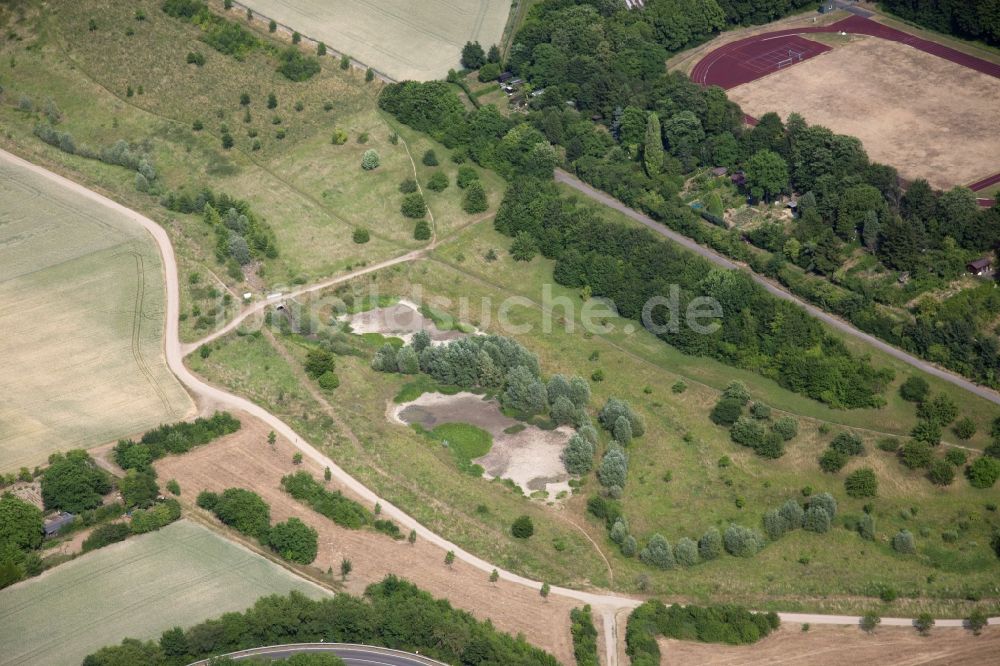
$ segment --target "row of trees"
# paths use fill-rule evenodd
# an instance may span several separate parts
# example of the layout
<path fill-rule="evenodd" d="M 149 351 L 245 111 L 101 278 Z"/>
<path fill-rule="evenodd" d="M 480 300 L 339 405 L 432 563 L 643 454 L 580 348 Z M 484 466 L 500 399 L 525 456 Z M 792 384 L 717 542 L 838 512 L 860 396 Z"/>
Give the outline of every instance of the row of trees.
<path fill-rule="evenodd" d="M 453 608 L 448 601 L 435 599 L 405 580 L 389 575 L 382 582 L 368 586 L 362 599 L 344 593 L 313 601 L 301 593 L 261 598 L 253 607 L 242 613 L 229 613 L 221 618 L 206 621 L 185 630 L 178 627 L 165 631 L 157 641 L 124 640 L 121 645 L 103 648 L 84 659 L 84 666 L 114 666 L 120 664 L 145 664 L 149 666 L 180 666 L 215 655 L 265 645 L 312 642 L 368 644 L 413 652 L 446 662 L 471 666 L 501 664 L 508 666 L 558 666 L 554 657 L 530 645 L 521 637 L 515 638 L 499 632 L 488 622 L 479 622 L 470 614 Z"/>
<path fill-rule="evenodd" d="M 220 521 L 242 533 L 256 539 L 276 552 L 285 559 L 302 564 L 309 564 L 314 561 L 318 552 L 318 536 L 317 531 L 294 516 L 271 527 L 269 506 L 257 493 L 241 488 L 228 488 L 220 494 L 207 491 L 200 492 L 197 498 L 197 506 L 213 512 Z"/>
<path fill-rule="evenodd" d="M 1000 16 L 996 9 L 996 3 L 991 0 L 882 0 L 881 4 L 883 8 L 904 18 L 940 32 L 952 34 L 967 39 L 980 40 L 993 45 L 1000 45 Z"/>
<path fill-rule="evenodd" d="M 359 529 L 367 525 L 396 539 L 401 539 L 403 535 L 397 525 L 390 520 L 380 518 L 359 503 L 344 496 L 339 490 L 331 491 L 305 471 L 301 471 L 282 477 L 281 487 L 294 498 L 306 504 L 338 525 L 351 529 Z"/>
<path fill-rule="evenodd" d="M 656 335 L 688 354 L 710 356 L 737 367 L 752 368 L 789 389 L 839 408 L 874 407 L 884 404 L 882 393 L 894 374 L 888 369 L 874 369 L 866 358 L 858 358 L 801 308 L 771 296 L 744 273 L 720 269 L 646 230 L 606 221 L 593 210 L 562 197 L 553 183 L 533 178 L 519 178 L 510 185 L 495 219 L 496 229 L 508 235 L 526 234 L 533 238 L 542 254 L 557 261 L 553 276 L 559 284 L 590 289 L 591 294 L 611 299 L 622 316 L 640 320 L 644 306 L 654 298 L 677 302 L 676 308 L 655 308 L 648 317 L 660 329 Z M 721 317 L 714 332 L 700 331 L 677 321 L 697 297 L 711 297 L 720 305 Z"/>
<path fill-rule="evenodd" d="M 194 422 L 180 422 L 168 425 L 162 425 L 145 433 L 138 442 L 131 440 L 120 440 L 114 448 L 114 460 L 123 470 L 144 470 L 149 468 L 153 462 L 169 454 L 182 454 L 197 446 L 206 444 L 220 437 L 238 431 L 241 426 L 240 421 L 227 412 L 216 412 L 209 418 L 198 417 Z"/>

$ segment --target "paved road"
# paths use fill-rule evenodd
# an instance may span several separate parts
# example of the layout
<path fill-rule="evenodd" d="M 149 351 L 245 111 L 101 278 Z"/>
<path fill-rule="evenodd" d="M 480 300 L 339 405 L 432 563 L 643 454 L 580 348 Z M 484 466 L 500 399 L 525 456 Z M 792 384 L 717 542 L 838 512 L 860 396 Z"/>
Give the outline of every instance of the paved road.
<path fill-rule="evenodd" d="M 441 662 L 422 656 L 386 648 L 353 644 L 299 643 L 270 646 L 250 649 L 222 655 L 237 661 L 254 657 L 265 657 L 272 660 L 285 659 L 299 653 L 330 653 L 340 658 L 349 666 L 444 666 Z M 188 666 L 206 666 L 211 660 L 201 660 Z"/>
<path fill-rule="evenodd" d="M 972 382 L 956 374 L 927 362 L 858 329 L 850 324 L 803 300 L 766 278 L 748 269 L 748 274 L 759 284 L 776 297 L 795 303 L 806 310 L 809 314 L 840 331 L 859 339 L 876 348 L 922 371 L 935 376 L 994 403 L 1000 404 L 1000 393 Z M 588 197 L 620 212 L 657 233 L 679 244 L 715 264 L 728 269 L 741 269 L 745 267 L 675 231 L 628 207 L 613 197 L 592 187 L 565 171 L 556 170 L 555 179 L 570 186 Z"/>
<path fill-rule="evenodd" d="M 458 559 L 486 573 L 496 569 L 501 579 L 539 591 L 542 583 L 502 569 L 466 551 L 430 530 L 387 500 L 378 496 L 301 437 L 289 426 L 276 416 L 246 399 L 209 384 L 192 374 L 183 363 L 184 356 L 178 334 L 179 320 L 179 291 L 177 265 L 173 248 L 166 231 L 152 220 L 76 183 L 0 149 L 0 159 L 27 169 L 96 202 L 121 213 L 148 231 L 160 250 L 164 269 L 166 294 L 165 351 L 168 366 L 208 412 L 215 408 L 242 411 L 260 420 L 294 444 L 306 456 L 331 470 L 332 477 L 349 491 L 372 505 L 381 504 L 383 514 L 407 529 L 414 529 L 419 537 L 446 551 L 453 551 Z M 617 666 L 617 648 L 622 636 L 613 622 L 618 610 L 629 610 L 640 605 L 643 600 L 619 595 L 552 586 L 549 593 L 589 604 L 602 616 L 607 644 L 607 666 Z M 783 621 L 817 624 L 854 625 L 860 621 L 860 617 L 789 613 L 778 613 Z M 623 206 L 614 199 L 607 203 L 669 237 L 667 230 L 654 222 Z M 731 262 L 678 235 L 675 240 L 705 257 L 736 267 Z M 574 181 L 600 201 L 600 194 L 566 174 L 558 174 L 559 179 L 572 185 Z M 911 626 L 912 620 L 903 618 L 882 618 L 883 626 Z M 961 626 L 962 620 L 937 620 L 938 627 Z M 1000 618 L 992 618 L 990 624 L 1000 624 Z"/>

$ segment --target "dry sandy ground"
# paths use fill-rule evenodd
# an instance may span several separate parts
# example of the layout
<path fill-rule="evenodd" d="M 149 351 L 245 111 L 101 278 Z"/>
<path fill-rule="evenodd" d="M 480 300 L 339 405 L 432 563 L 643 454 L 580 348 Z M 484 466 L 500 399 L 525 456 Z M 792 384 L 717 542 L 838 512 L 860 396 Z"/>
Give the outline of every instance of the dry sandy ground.
<path fill-rule="evenodd" d="M 422 330 L 427 331 L 433 344 L 442 344 L 448 341 L 465 337 L 465 333 L 455 330 L 443 331 L 438 328 L 433 321 L 424 317 L 419 311 L 418 306 L 408 301 L 403 300 L 392 306 L 370 310 L 346 318 L 345 322 L 350 325 L 352 332 L 356 334 L 378 333 L 388 337 L 396 337 L 402 339 L 406 345 L 410 343 L 414 334 Z"/>
<path fill-rule="evenodd" d="M 1000 94 L 1000 80 L 904 45 L 875 38 L 859 39 L 822 55 L 729 91 L 728 95 L 754 117 L 774 110 L 785 119 L 791 111 L 801 113 L 810 124 L 821 124 L 837 132 L 860 137 L 871 159 L 896 166 L 905 179 L 925 178 L 936 187 L 946 189 L 971 182 L 1000 171 L 1000 133 L 996 132 Z"/>
<path fill-rule="evenodd" d="M 812 666 L 841 666 L 845 664 L 911 665 L 924 664 L 996 664 L 1000 658 L 1000 628 L 990 627 L 977 637 L 963 628 L 934 629 L 929 637 L 921 637 L 911 628 L 879 628 L 874 635 L 867 635 L 858 628 L 813 625 L 808 632 L 802 632 L 799 624 L 784 626 L 767 638 L 752 646 L 724 646 L 666 640 L 660 640 L 661 664 L 711 666 L 740 666 L 782 664 L 808 664 Z"/>
<path fill-rule="evenodd" d="M 495 400 L 487 400 L 473 393 L 463 392 L 451 396 L 438 393 L 425 393 L 415 400 L 396 407 L 391 411 L 391 418 L 400 423 L 411 424 L 418 423 L 429 429 L 444 423 L 467 423 L 488 431 L 493 438 L 493 445 L 489 453 L 472 461 L 484 467 L 487 478 L 508 478 L 518 484 L 526 494 L 541 490 L 546 491 L 550 500 L 562 492 L 569 494 L 569 477 L 561 460 L 561 454 L 573 431 L 566 426 L 549 431 L 530 425 L 519 432 L 509 434 L 504 430 L 522 423 L 503 414 Z"/>
<path fill-rule="evenodd" d="M 181 500 L 189 507 L 200 490 L 220 491 L 229 487 L 243 487 L 259 493 L 271 506 L 272 522 L 283 521 L 294 514 L 319 531 L 320 551 L 314 566 L 324 571 L 331 567 L 337 572 L 344 556 L 353 562 L 353 572 L 346 582 L 347 590 L 358 595 L 368 585 L 391 573 L 405 577 L 436 597 L 448 599 L 453 605 L 473 613 L 479 620 L 489 618 L 498 629 L 512 634 L 523 633 L 528 641 L 552 653 L 563 663 L 573 663 L 569 611 L 576 605 L 569 600 L 555 597 L 543 600 L 537 592 L 512 583 L 491 584 L 486 574 L 460 561 L 449 567 L 443 563 L 445 553 L 420 539 L 413 545 L 367 530 L 345 530 L 294 500 L 280 489 L 280 478 L 301 468 L 322 479 L 322 470 L 310 461 L 297 468 L 291 462 L 295 447 L 280 437 L 273 449 L 266 443 L 267 427 L 241 413 L 242 428 L 239 432 L 179 457 L 168 457 L 155 464 L 161 480 L 177 479 L 182 489 Z"/>

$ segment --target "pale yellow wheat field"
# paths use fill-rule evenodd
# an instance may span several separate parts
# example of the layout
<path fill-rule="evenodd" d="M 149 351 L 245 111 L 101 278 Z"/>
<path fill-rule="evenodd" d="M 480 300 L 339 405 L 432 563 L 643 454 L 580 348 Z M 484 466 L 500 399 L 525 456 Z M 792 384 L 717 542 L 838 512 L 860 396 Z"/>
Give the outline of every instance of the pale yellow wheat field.
<path fill-rule="evenodd" d="M 164 289 L 160 257 L 152 240 L 139 227 L 116 212 L 11 163 L 0 161 L 0 460 L 0 473 L 44 463 L 51 452 L 97 445 L 184 417 L 192 410 L 191 400 L 165 365 L 163 351 Z"/>

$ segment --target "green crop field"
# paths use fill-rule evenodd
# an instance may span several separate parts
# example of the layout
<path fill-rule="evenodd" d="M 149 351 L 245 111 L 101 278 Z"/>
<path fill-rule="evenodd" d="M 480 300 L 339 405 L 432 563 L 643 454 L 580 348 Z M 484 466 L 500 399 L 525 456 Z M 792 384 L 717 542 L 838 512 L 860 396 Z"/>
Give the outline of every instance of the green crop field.
<path fill-rule="evenodd" d="M 174 626 L 186 627 L 230 611 L 243 611 L 260 597 L 297 590 L 316 598 L 325 593 L 292 573 L 198 525 L 183 520 L 161 530 L 106 547 L 58 567 L 41 576 L 0 591 L 0 664 L 78 664 L 86 655 L 103 646 L 117 643 L 125 637 L 149 639 Z"/>
<path fill-rule="evenodd" d="M 4 360 L 4 371 L 0 377 L 0 472 L 43 463 L 52 451 L 95 446 L 187 415 L 191 401 L 166 367 L 162 349 L 164 287 L 158 251 L 146 232 L 116 212 L 10 162 L 0 160 L 0 331 L 0 355 Z"/>
<path fill-rule="evenodd" d="M 368 0 L 364 2 L 345 0 L 244 0 L 242 4 L 265 16 L 326 44 L 339 52 L 345 53 L 397 80 L 427 80 L 445 77 L 449 69 L 460 69 L 460 51 L 466 41 L 479 41 L 486 48 L 493 44 L 500 44 L 510 11 L 511 0 L 483 0 L 455 3 L 444 0 L 421 0 L 418 4 L 408 0 Z"/>

